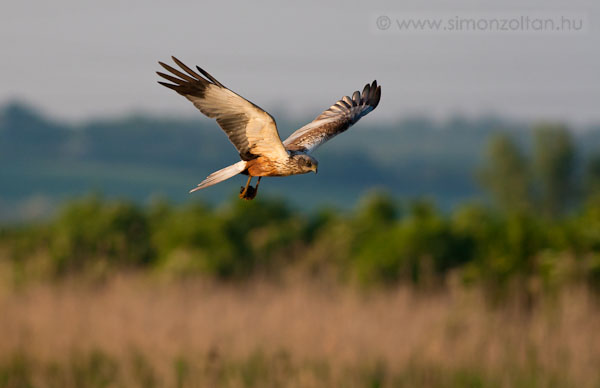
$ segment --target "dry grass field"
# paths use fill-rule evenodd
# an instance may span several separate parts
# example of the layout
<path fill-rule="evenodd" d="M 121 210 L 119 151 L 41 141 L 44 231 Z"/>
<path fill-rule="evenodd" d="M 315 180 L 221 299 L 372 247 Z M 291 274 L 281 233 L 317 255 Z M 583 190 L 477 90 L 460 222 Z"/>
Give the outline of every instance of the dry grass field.
<path fill-rule="evenodd" d="M 100 284 L 72 281 L 15 288 L 4 287 L 0 295 L 0 387 L 241 387 L 417 386 L 424 387 L 473 386 L 513 387 L 550 386 L 598 387 L 600 381 L 600 306 L 587 291 L 570 290 L 527 311 L 514 302 L 492 308 L 477 291 L 466 291 L 459 287 L 442 292 L 425 294 L 401 288 L 391 290 L 367 291 L 302 282 L 275 285 L 258 281 L 236 286 L 197 281 L 172 282 L 131 275 L 118 277 Z"/>

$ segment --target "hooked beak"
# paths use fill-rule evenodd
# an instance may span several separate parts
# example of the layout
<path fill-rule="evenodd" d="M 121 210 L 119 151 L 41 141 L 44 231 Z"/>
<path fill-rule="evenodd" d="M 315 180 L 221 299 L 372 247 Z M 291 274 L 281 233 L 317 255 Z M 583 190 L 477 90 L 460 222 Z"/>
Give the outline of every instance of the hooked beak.
<path fill-rule="evenodd" d="M 314 165 L 312 170 L 313 170 L 316 175 L 318 172 L 318 166 Z"/>

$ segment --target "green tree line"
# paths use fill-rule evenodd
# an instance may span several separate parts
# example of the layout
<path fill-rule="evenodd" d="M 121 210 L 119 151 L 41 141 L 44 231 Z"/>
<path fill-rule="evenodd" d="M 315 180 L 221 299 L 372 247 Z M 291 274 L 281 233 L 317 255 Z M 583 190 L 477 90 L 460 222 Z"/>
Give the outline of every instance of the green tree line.
<path fill-rule="evenodd" d="M 582 203 L 591 197 L 600 195 L 600 153 L 597 151 L 587 158 L 582 168 L 578 160 L 582 159 L 570 132 L 564 125 L 544 124 L 533 128 L 533 150 L 526 153 L 512 137 L 505 133 L 496 134 L 488 143 L 486 163 L 480 170 L 478 176 L 481 184 L 487 190 L 496 206 L 505 211 L 524 211 L 537 212 L 540 216 L 549 218 L 557 217 L 581 207 Z"/>

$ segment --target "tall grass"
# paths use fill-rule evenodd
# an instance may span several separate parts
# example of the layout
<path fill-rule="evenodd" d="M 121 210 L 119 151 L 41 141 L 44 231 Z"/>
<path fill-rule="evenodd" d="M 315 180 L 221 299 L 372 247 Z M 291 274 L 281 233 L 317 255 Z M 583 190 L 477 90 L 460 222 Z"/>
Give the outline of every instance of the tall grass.
<path fill-rule="evenodd" d="M 247 386 L 274 387 L 349 386 L 426 386 L 435 387 L 458 386 L 599 386 L 600 378 L 600 308 L 589 292 L 582 289 L 566 290 L 556 297 L 525 308 L 515 301 L 491 308 L 481 293 L 459 287 L 436 293 L 421 293 L 405 288 L 363 291 L 307 282 L 274 285 L 256 281 L 237 286 L 205 282 L 191 281 L 175 283 L 133 276 L 120 276 L 101 284 L 92 285 L 74 281 L 33 285 L 20 289 L 3 288 L 0 294 L 0 387 L 90 387 L 135 386 L 144 387 Z"/>

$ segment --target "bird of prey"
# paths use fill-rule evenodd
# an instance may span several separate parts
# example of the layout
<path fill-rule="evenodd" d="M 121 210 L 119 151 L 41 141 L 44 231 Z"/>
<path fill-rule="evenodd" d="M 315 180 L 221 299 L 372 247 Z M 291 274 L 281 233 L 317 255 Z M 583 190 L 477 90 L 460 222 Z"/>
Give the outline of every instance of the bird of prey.
<path fill-rule="evenodd" d="M 286 176 L 313 172 L 317 173 L 318 162 L 311 154 L 316 148 L 328 140 L 345 131 L 362 117 L 376 108 L 380 100 L 381 89 L 376 80 L 365 86 L 362 92 L 355 91 L 351 97 L 345 96 L 309 123 L 296 131 L 284 141 L 280 139 L 275 121 L 272 116 L 256 105 L 230 90 L 201 68 L 196 66 L 199 73 L 191 69 L 173 56 L 173 61 L 182 69 L 179 70 L 162 62 L 158 63 L 171 74 L 156 73 L 171 83 L 158 81 L 160 84 L 172 89 L 192 102 L 204 115 L 215 119 L 239 153 L 241 161 L 212 173 L 189 193 L 217 184 L 240 173 L 249 176 L 246 186 L 241 188 L 239 196 L 243 199 L 250 200 L 255 198 L 261 178 L 269 176 Z M 250 185 L 253 177 L 258 177 L 256 188 Z"/>

